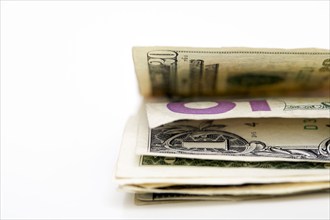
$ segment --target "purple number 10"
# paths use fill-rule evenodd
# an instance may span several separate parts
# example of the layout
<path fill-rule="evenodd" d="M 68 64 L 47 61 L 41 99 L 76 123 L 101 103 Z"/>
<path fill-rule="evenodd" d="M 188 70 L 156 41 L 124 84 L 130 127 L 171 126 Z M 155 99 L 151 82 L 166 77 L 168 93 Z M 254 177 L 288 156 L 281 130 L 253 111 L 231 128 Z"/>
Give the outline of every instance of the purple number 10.
<path fill-rule="evenodd" d="M 221 114 L 230 111 L 235 108 L 236 104 L 232 102 L 228 101 L 219 101 L 216 106 L 202 109 L 193 108 L 187 107 L 185 106 L 186 102 L 175 102 L 169 103 L 167 104 L 167 108 L 173 112 L 177 113 L 188 114 Z M 250 106 L 252 111 L 271 111 L 271 110 L 266 100 L 255 100 L 253 101 L 249 101 Z"/>

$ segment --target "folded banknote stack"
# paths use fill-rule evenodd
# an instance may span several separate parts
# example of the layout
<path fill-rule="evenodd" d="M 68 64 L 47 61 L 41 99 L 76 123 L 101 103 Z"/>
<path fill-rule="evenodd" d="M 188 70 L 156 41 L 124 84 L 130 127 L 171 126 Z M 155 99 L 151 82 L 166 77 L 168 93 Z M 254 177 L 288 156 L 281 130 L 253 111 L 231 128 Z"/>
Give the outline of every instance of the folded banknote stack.
<path fill-rule="evenodd" d="M 145 99 L 137 115 L 130 118 L 125 129 L 116 171 L 116 179 L 121 189 L 135 194 L 136 204 L 149 204 L 167 202 L 203 200 L 241 200 L 267 198 L 278 196 L 317 192 L 329 194 L 330 186 L 330 51 L 323 49 L 268 49 L 246 48 L 185 48 L 163 47 L 135 47 L 133 51 L 134 64 L 141 93 Z"/>

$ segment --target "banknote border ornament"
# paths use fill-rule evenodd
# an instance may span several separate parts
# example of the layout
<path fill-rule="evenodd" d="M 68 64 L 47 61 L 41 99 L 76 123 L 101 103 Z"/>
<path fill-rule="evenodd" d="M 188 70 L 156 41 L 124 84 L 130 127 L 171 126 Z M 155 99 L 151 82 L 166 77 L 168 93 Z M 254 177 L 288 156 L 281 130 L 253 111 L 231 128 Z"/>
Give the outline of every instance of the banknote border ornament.
<path fill-rule="evenodd" d="M 288 104 L 284 102 L 285 104 L 284 111 L 301 110 L 330 110 L 330 102 L 320 102 L 322 103 L 315 105 L 317 104 L 310 105 L 312 104 L 296 105 Z"/>
<path fill-rule="evenodd" d="M 329 157 L 330 155 L 330 138 L 328 138 L 326 139 L 320 143 L 319 147 L 318 149 L 320 154 L 326 157 Z"/>

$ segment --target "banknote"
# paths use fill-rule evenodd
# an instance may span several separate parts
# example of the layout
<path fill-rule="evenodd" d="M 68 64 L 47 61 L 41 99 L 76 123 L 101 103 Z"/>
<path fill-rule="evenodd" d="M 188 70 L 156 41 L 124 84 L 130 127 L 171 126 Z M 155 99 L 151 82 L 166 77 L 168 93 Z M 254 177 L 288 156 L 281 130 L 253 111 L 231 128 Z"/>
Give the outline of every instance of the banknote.
<path fill-rule="evenodd" d="M 223 186 L 213 185 L 176 185 L 165 187 L 152 188 L 133 185 L 128 185 L 121 187 L 129 192 L 136 193 L 176 193 L 198 195 L 233 195 L 237 196 L 248 195 L 277 195 L 292 194 L 304 192 L 330 190 L 330 182 L 324 181 L 325 182 L 291 183 L 279 183 L 261 184 L 257 184 L 235 185 L 236 186 L 228 185 Z"/>
<path fill-rule="evenodd" d="M 169 203 L 176 203 L 194 201 L 213 201 L 234 202 L 239 201 L 250 200 L 270 198 L 274 198 L 276 196 L 270 195 L 272 196 L 266 195 L 250 195 L 244 196 L 222 195 L 214 195 L 210 196 L 208 195 L 194 195 L 190 194 L 172 193 L 136 193 L 134 198 L 135 200 L 135 204 L 138 205 L 164 204 Z"/>
<path fill-rule="evenodd" d="M 274 160 L 291 161 L 307 161 L 330 162 L 330 103 L 327 98 L 287 99 L 233 100 L 224 100 L 212 102 L 177 102 L 151 103 L 147 104 L 146 114 L 142 114 L 139 126 L 139 134 L 137 150 L 138 155 L 146 155 L 176 157 L 184 157 L 204 159 L 256 161 Z"/>
<path fill-rule="evenodd" d="M 194 201 L 211 201 L 234 202 L 248 200 L 270 199 L 281 198 L 287 197 L 289 195 L 241 195 L 237 196 L 229 195 L 196 195 L 192 194 L 170 193 L 135 193 L 135 204 L 138 205 L 164 204 L 169 203 L 174 203 Z M 295 198 L 293 199 L 299 199 L 304 196 L 309 196 L 317 194 L 319 196 L 323 196 L 328 198 L 329 190 L 323 191 L 314 191 L 294 194 Z M 292 197 L 294 195 L 288 194 Z"/>
<path fill-rule="evenodd" d="M 183 166 L 190 167 L 202 167 L 235 168 L 239 168 L 243 167 L 248 168 L 276 169 L 289 169 L 293 170 L 300 169 L 330 169 L 330 163 L 308 162 L 302 162 L 280 161 L 256 161 L 258 162 L 252 161 L 253 162 L 247 161 L 239 161 L 215 160 L 199 159 L 187 158 L 173 157 L 151 156 L 141 156 L 140 163 L 141 166 L 160 166 L 185 167 Z"/>
<path fill-rule="evenodd" d="M 156 128 L 150 129 L 140 126 L 140 133 L 145 135 L 138 138 L 140 139 L 138 149 L 144 150 L 137 152 L 143 155 L 147 155 L 177 157 L 185 157 L 206 159 L 256 161 L 274 160 L 330 162 L 329 148 L 330 144 L 330 127 L 329 119 L 298 119 L 256 118 L 252 119 L 248 118 L 239 118 L 240 119 L 204 120 L 200 121 L 188 120 L 169 123 Z"/>
<path fill-rule="evenodd" d="M 141 94 L 146 97 L 155 96 L 167 96 L 171 97 L 180 96 L 217 96 L 227 94 L 261 94 L 287 91 L 294 90 L 310 90 L 322 88 L 329 88 L 330 82 L 330 51 L 326 49 L 309 48 L 295 49 L 251 48 L 197 48 L 175 47 L 133 47 L 133 57 Z"/>

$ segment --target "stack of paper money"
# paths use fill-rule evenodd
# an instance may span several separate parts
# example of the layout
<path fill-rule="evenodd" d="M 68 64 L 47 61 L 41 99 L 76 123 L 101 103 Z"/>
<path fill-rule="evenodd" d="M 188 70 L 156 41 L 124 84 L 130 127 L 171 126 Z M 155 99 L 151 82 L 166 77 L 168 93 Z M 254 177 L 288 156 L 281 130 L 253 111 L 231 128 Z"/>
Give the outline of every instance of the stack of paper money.
<path fill-rule="evenodd" d="M 296 49 L 292 50 L 278 49 L 225 48 L 218 49 L 146 47 L 133 49 L 133 56 L 141 93 L 145 96 L 145 100 L 138 114 L 128 121 L 124 134 L 117 166 L 116 179 L 122 189 L 136 194 L 136 202 L 143 204 L 158 202 L 202 200 L 237 200 L 254 199 L 303 193 L 320 192 L 329 193 L 330 183 L 330 51 L 321 49 Z"/>

